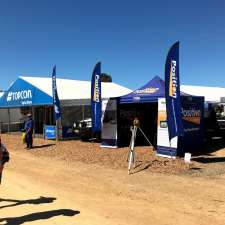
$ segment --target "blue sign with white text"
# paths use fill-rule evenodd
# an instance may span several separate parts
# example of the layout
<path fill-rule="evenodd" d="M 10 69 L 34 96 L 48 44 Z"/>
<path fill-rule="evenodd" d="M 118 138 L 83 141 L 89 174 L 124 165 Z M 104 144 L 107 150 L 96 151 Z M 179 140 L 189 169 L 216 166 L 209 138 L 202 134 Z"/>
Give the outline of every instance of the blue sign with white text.
<path fill-rule="evenodd" d="M 184 136 L 180 136 L 178 140 L 178 154 L 181 155 L 185 153 L 183 152 L 195 152 L 195 149 L 196 150 L 200 151 L 204 144 L 204 97 L 190 96 L 181 96 L 181 113 L 184 131 Z"/>
<path fill-rule="evenodd" d="M 55 139 L 56 137 L 56 133 L 55 126 L 51 125 L 45 125 L 44 130 L 44 135 L 45 139 Z"/>
<path fill-rule="evenodd" d="M 9 107 L 19 107 L 37 105 L 52 105 L 52 97 L 42 91 L 36 87 L 21 78 L 18 78 L 4 94 L 0 99 L 0 108 Z"/>

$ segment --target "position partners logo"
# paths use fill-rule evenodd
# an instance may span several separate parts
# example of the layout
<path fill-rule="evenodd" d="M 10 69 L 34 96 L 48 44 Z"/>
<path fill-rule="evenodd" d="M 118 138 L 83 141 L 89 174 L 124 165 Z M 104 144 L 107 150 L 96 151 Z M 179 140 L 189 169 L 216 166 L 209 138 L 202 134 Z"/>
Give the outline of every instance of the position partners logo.
<path fill-rule="evenodd" d="M 100 90 L 101 92 L 99 85 L 100 85 L 99 78 L 100 80 L 100 76 L 99 75 L 95 75 L 94 91 L 94 93 L 93 100 L 96 102 L 100 102 Z"/>
<path fill-rule="evenodd" d="M 192 108 L 186 109 L 182 108 L 181 111 L 182 115 L 182 119 L 189 122 L 196 124 L 200 124 L 201 116 L 201 110 L 199 109 Z"/>
<path fill-rule="evenodd" d="M 169 92 L 169 96 L 173 98 L 177 98 L 177 81 L 176 66 L 177 66 L 176 61 L 172 60 L 171 62 L 170 75 Z"/>

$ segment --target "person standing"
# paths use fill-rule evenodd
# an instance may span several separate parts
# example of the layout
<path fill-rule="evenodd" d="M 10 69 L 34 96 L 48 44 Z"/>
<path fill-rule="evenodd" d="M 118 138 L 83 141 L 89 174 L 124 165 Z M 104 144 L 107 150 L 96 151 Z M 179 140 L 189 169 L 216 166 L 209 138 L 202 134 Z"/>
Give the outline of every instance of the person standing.
<path fill-rule="evenodd" d="M 33 133 L 34 123 L 32 118 L 32 114 L 28 114 L 28 116 L 27 114 L 28 118 L 25 124 L 26 140 L 27 145 L 27 149 L 31 149 L 33 146 Z"/>
<path fill-rule="evenodd" d="M 0 139 L 0 184 L 1 186 L 2 174 L 4 166 L 5 163 L 9 161 L 9 153 L 4 145 L 1 141 L 1 136 Z"/>

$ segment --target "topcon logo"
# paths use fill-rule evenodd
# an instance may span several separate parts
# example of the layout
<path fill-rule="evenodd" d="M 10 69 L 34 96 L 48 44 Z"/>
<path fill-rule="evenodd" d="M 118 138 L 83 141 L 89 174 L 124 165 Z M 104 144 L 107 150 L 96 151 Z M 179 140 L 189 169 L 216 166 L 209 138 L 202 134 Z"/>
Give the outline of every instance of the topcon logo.
<path fill-rule="evenodd" d="M 14 93 L 10 92 L 9 91 L 7 98 L 7 103 L 9 100 L 10 102 L 12 98 L 12 94 Z"/>
<path fill-rule="evenodd" d="M 99 102 L 100 100 L 100 89 L 98 83 L 99 85 L 99 81 L 100 77 L 101 76 L 97 75 L 95 77 L 94 92 L 93 100 L 96 102 Z"/>
<path fill-rule="evenodd" d="M 32 94 L 31 90 L 22 90 L 24 91 L 13 92 L 9 92 L 7 96 L 7 102 L 20 100 L 24 100 L 32 98 Z"/>
<path fill-rule="evenodd" d="M 169 92 L 169 96 L 175 98 L 177 98 L 177 84 L 176 69 L 176 61 L 172 60 L 171 62 L 170 77 Z"/>

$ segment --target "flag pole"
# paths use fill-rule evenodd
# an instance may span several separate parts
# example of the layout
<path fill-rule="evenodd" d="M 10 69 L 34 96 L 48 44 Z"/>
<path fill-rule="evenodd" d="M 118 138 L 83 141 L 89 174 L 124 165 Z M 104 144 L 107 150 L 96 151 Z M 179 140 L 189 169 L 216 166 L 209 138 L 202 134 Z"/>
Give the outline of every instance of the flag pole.
<path fill-rule="evenodd" d="M 57 143 L 59 139 L 58 134 L 58 118 L 56 121 L 56 126 L 55 130 L 56 134 L 56 141 Z"/>
<path fill-rule="evenodd" d="M 59 139 L 59 125 L 60 125 L 59 123 L 62 115 L 61 114 L 61 110 L 60 103 L 57 91 L 56 78 L 56 66 L 53 67 L 52 80 L 52 89 L 53 103 L 54 115 L 56 126 L 55 124 L 55 129 L 56 143 Z"/>
<path fill-rule="evenodd" d="M 101 131 L 101 124 L 102 108 L 101 89 L 101 62 L 98 62 L 95 66 L 92 74 L 91 81 L 91 110 L 92 128 L 92 140 L 99 137 L 98 136 L 98 135 Z"/>
<path fill-rule="evenodd" d="M 170 149 L 168 153 L 172 158 L 172 151 L 171 140 L 176 137 L 177 137 L 177 143 L 175 147 L 177 149 L 178 147 L 178 137 L 183 135 L 183 125 L 181 115 L 181 108 L 180 89 L 179 68 L 179 42 L 177 42 L 172 45 L 167 55 L 165 66 L 165 90 L 166 108 L 168 131 Z M 175 151 L 175 155 L 174 158 L 177 154 L 177 150 Z"/>

